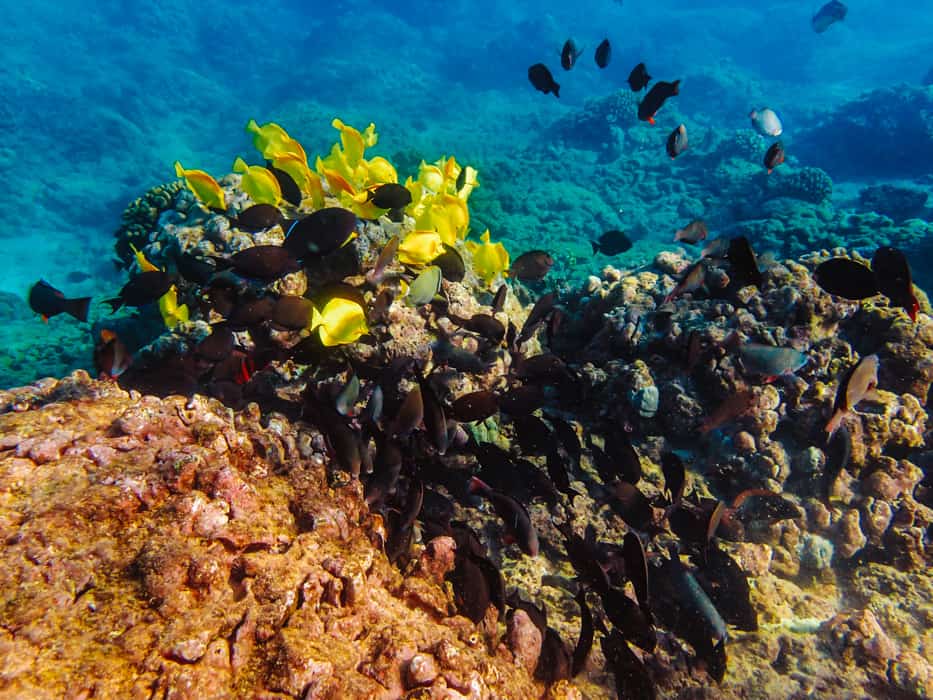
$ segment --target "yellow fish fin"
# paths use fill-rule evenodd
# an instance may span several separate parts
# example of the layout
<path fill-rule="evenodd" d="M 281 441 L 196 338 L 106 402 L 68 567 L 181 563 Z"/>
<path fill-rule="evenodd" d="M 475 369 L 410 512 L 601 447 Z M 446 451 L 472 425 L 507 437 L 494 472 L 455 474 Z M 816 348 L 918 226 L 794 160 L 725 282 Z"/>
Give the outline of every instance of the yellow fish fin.
<path fill-rule="evenodd" d="M 177 176 L 185 180 L 186 185 L 199 200 L 206 206 L 213 209 L 226 210 L 226 205 L 224 191 L 216 180 L 203 170 L 185 169 L 180 162 L 176 161 L 174 165 Z"/>
<path fill-rule="evenodd" d="M 142 271 L 162 271 L 148 260 L 145 256 L 144 253 L 139 250 L 132 244 L 129 244 L 133 252 L 138 265 Z"/>

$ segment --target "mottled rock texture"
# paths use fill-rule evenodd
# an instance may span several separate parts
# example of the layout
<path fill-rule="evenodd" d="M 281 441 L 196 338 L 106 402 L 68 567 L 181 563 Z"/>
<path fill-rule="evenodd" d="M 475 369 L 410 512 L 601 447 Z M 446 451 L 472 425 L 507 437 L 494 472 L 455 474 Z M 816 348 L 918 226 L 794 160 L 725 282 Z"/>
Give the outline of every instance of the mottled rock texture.
<path fill-rule="evenodd" d="M 404 579 L 373 543 L 382 525 L 365 507 L 357 484 L 335 490 L 328 486 L 323 459 L 301 459 L 292 428 L 264 429 L 254 411 L 235 414 L 213 400 L 141 397 L 80 374 L 0 395 L 0 527 L 4 544 L 0 579 L 0 698 L 399 698 L 417 686 L 434 698 L 538 698 L 545 692 L 503 646 L 493 655 L 497 640 L 483 638 L 467 620 L 454 616 L 447 592 L 419 573 Z"/>

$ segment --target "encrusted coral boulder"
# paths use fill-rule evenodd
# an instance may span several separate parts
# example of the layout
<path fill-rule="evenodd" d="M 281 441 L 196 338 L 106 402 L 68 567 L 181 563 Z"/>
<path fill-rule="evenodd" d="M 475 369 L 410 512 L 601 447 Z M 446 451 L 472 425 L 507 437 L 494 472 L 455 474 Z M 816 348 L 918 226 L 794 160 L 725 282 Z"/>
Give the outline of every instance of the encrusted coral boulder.
<path fill-rule="evenodd" d="M 65 379 L 0 394 L 0 532 L 5 543 L 0 568 L 0 693 L 4 697 L 138 697 L 209 698 L 276 697 L 313 698 L 401 697 L 411 688 L 423 688 L 433 697 L 542 697 L 546 690 L 520 665 L 489 653 L 472 638 L 476 629 L 462 617 L 451 617 L 448 596 L 428 572 L 405 579 L 374 546 L 382 522 L 367 511 L 358 482 L 335 490 L 328 485 L 324 456 L 305 447 L 297 428 L 273 420 L 265 429 L 254 406 L 236 414 L 212 399 L 140 397 L 78 372 Z"/>
<path fill-rule="evenodd" d="M 927 192 L 915 188 L 901 187 L 888 184 L 866 187 L 859 194 L 859 203 L 862 208 L 887 216 L 897 222 L 901 222 L 907 219 L 918 217 L 925 213 L 928 196 Z"/>

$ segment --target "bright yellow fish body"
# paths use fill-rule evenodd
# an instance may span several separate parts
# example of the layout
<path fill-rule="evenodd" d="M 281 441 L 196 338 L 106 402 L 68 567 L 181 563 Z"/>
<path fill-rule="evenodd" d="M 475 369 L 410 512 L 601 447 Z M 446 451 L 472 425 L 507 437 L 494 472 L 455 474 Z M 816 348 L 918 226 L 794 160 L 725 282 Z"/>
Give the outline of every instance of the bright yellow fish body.
<path fill-rule="evenodd" d="M 238 157 L 233 164 L 233 171 L 242 174 L 240 187 L 256 204 L 267 204 L 278 206 L 282 197 L 281 188 L 273 173 L 263 166 L 253 165 L 248 165 L 243 159 Z"/>
<path fill-rule="evenodd" d="M 442 236 L 435 231 L 416 231 L 409 233 L 399 245 L 397 255 L 400 262 L 405 265 L 418 266 L 427 265 L 444 252 Z"/>
<path fill-rule="evenodd" d="M 185 180 L 186 185 L 201 202 L 210 209 L 225 210 L 226 206 L 224 191 L 216 180 L 203 170 L 191 169 L 185 169 L 177 160 L 174 165 L 177 176 Z"/>
<path fill-rule="evenodd" d="M 318 329 L 322 344 L 326 347 L 353 343 L 368 331 L 365 311 L 359 304 L 344 298 L 336 297 L 328 301 L 320 311 L 313 309 L 311 323 L 308 330 Z"/>
<path fill-rule="evenodd" d="M 178 324 L 187 322 L 189 319 L 189 314 L 188 307 L 184 304 L 178 305 L 177 300 L 177 289 L 173 284 L 166 293 L 158 301 L 158 307 L 161 315 L 166 326 L 169 330 L 174 329 Z"/>
<path fill-rule="evenodd" d="M 473 267 L 477 275 L 481 277 L 487 285 L 499 275 L 509 269 L 510 263 L 509 255 L 502 242 L 491 243 L 488 228 L 481 236 L 481 243 L 467 241 L 466 246 L 473 259 Z"/>

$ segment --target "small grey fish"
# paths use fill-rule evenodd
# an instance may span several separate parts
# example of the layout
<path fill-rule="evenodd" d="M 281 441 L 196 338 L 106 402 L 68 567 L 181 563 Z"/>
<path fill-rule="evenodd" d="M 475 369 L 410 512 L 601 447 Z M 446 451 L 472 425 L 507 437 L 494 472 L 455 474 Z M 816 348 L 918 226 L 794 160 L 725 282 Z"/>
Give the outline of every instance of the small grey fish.
<path fill-rule="evenodd" d="M 360 383 L 358 377 L 352 373 L 349 379 L 336 398 L 335 405 L 337 412 L 344 416 L 348 416 L 353 415 L 353 409 L 359 397 L 360 389 Z"/>
<path fill-rule="evenodd" d="M 429 266 L 420 273 L 410 285 L 407 300 L 410 305 L 415 306 L 422 306 L 432 301 L 441 289 L 442 274 L 441 269 L 437 266 Z"/>

